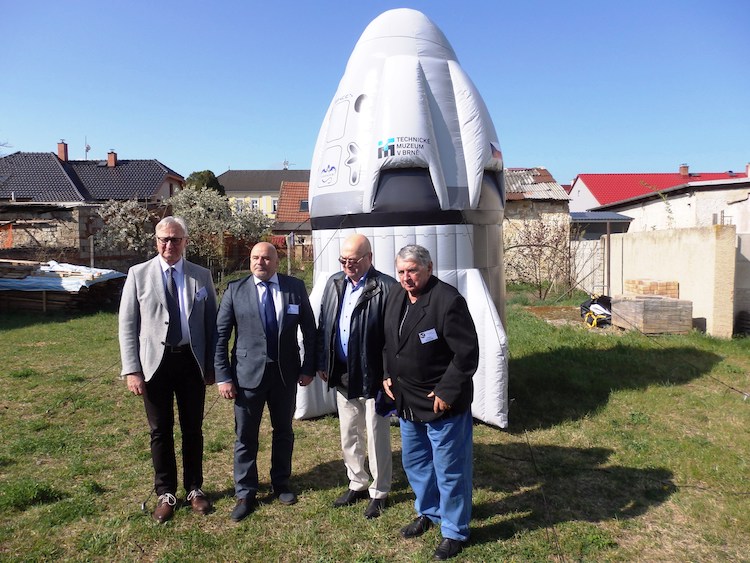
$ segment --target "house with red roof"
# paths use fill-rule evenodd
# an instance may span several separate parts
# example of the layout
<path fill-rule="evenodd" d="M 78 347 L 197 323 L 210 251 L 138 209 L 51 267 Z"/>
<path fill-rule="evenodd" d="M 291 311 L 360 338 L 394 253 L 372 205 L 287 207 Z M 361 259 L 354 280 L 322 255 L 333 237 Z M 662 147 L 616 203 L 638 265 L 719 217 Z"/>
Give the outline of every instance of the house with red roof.
<path fill-rule="evenodd" d="M 576 211 L 582 210 L 615 212 L 632 218 L 628 232 L 648 231 L 678 228 L 689 228 L 723 224 L 735 225 L 738 233 L 750 233 L 750 163 L 743 172 L 699 173 L 690 173 L 687 165 L 681 165 L 679 173 L 619 174 L 580 174 L 573 183 L 571 194 L 571 210 Z"/>
<path fill-rule="evenodd" d="M 726 181 L 731 185 L 743 180 L 747 181 L 750 170 L 750 164 L 741 172 L 690 172 L 688 164 L 682 164 L 677 173 L 618 173 L 596 174 L 579 174 L 574 181 L 569 192 L 571 198 L 570 205 L 570 212 L 591 211 L 601 209 L 611 210 L 610 205 L 639 199 L 653 197 L 662 192 L 691 184 L 695 185 L 716 186 Z"/>
<path fill-rule="evenodd" d="M 306 260 L 313 260 L 313 254 L 311 228 L 308 200 L 309 181 L 282 181 L 279 193 L 276 220 L 272 227 L 273 239 L 274 244 L 282 247 L 286 246 L 291 242 L 294 248 L 294 255 L 297 259 Z"/>

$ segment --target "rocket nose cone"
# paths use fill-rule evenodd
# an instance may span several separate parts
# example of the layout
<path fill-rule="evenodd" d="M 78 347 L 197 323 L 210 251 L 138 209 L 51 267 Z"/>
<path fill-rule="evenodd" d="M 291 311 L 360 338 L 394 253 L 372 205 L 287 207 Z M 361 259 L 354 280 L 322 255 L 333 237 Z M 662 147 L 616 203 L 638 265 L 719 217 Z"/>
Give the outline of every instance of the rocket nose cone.
<path fill-rule="evenodd" d="M 358 41 L 358 46 L 380 40 L 393 41 L 397 39 L 401 41 L 408 39 L 414 41 L 418 51 L 430 50 L 433 55 L 449 59 L 456 59 L 455 53 L 447 39 L 437 26 L 424 14 L 414 9 L 401 8 L 386 11 L 372 21 L 367 27 Z"/>

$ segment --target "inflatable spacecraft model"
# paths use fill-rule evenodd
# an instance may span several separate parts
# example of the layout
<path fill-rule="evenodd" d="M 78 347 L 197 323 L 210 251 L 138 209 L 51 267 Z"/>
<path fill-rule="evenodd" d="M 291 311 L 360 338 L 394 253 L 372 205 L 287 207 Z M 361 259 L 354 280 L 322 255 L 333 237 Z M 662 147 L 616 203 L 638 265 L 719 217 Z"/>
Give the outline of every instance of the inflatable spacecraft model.
<path fill-rule="evenodd" d="M 374 267 L 395 277 L 394 258 L 399 249 L 408 244 L 419 244 L 430 250 L 436 276 L 459 289 L 466 299 L 480 338 L 480 365 L 474 377 L 473 417 L 493 425 L 507 428 L 507 340 L 502 324 L 504 285 L 502 258 L 502 223 L 505 199 L 502 156 L 495 130 L 482 98 L 462 68 L 444 34 L 422 13 L 407 8 L 385 12 L 370 23 L 357 43 L 321 127 L 311 165 L 309 203 L 315 253 L 315 283 L 310 302 L 318 312 L 326 279 L 341 268 L 337 260 L 342 242 L 352 233 L 362 233 L 372 240 Z M 299 391 L 295 416 L 303 419 L 336 411 L 335 398 L 317 378 L 314 384 Z"/>

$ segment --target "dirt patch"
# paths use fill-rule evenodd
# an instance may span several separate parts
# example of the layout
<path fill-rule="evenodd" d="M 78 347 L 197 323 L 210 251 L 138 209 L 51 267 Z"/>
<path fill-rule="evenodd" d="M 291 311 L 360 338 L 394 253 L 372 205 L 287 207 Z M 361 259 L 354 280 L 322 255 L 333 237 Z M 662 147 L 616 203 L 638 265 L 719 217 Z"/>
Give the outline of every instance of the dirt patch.
<path fill-rule="evenodd" d="M 582 325 L 584 324 L 580 314 L 580 308 L 575 306 L 535 306 L 533 307 L 526 307 L 526 310 L 549 323 L 557 326 L 566 325 Z"/>

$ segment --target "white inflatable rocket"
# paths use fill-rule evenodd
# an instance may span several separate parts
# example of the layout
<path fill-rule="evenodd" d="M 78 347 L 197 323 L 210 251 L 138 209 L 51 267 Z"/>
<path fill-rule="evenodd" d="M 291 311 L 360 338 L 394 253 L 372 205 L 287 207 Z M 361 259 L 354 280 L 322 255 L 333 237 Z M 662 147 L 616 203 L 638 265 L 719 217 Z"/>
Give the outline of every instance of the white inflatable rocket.
<path fill-rule="evenodd" d="M 474 377 L 473 417 L 493 425 L 507 428 L 507 340 L 502 324 L 504 289 L 502 257 L 502 223 L 505 199 L 502 156 L 495 130 L 482 98 L 458 62 L 455 53 L 442 32 L 422 13 L 407 8 L 384 12 L 368 25 L 355 47 L 320 130 L 311 165 L 309 203 L 315 253 L 315 284 L 310 300 L 317 315 L 326 279 L 341 268 L 337 260 L 343 240 L 354 232 L 365 234 L 372 242 L 375 268 L 395 277 L 394 258 L 399 249 L 408 244 L 421 244 L 431 252 L 435 275 L 459 289 L 467 301 L 480 338 L 480 366 Z M 335 399 L 318 380 L 298 394 L 296 417 L 307 418 L 335 411 Z"/>

